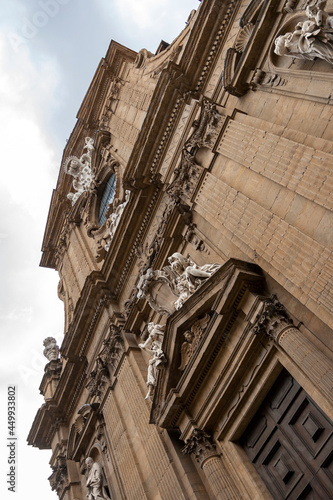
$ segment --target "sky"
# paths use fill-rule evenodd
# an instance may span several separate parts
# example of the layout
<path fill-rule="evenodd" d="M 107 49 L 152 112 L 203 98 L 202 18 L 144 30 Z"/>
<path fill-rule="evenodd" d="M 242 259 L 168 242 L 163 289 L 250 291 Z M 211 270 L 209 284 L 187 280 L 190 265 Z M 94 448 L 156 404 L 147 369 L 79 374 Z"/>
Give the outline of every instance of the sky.
<path fill-rule="evenodd" d="M 47 479 L 52 472 L 48 463 L 52 453 L 27 446 L 26 439 L 37 411 L 43 402 L 39 387 L 47 361 L 43 354 L 43 340 L 49 336 L 55 337 L 60 346 L 63 338 L 63 305 L 57 296 L 58 275 L 56 271 L 39 267 L 42 241 L 52 192 L 56 185 L 63 149 L 75 124 L 77 112 L 100 60 L 104 56 L 112 39 L 136 51 L 145 48 L 154 53 L 162 39 L 170 43 L 182 30 L 191 11 L 199 6 L 198 0 L 32 0 L 0 0 L 0 145 L 2 153 L 0 191 L 0 376 L 0 498 L 19 500 L 35 499 L 56 500 L 58 496 L 51 489 Z M 15 493 L 8 490 L 9 457 L 8 436 L 8 386 L 15 386 L 16 395 L 15 436 L 16 482 Z"/>

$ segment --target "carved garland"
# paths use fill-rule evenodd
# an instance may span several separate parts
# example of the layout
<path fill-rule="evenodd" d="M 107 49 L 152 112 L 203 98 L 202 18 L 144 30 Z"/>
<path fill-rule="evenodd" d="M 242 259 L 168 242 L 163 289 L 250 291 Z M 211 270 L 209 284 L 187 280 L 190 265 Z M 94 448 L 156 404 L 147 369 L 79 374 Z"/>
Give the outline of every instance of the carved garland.
<path fill-rule="evenodd" d="M 107 338 L 103 343 L 102 349 L 96 358 L 95 367 L 89 376 L 89 381 L 86 386 L 91 396 L 95 396 L 100 400 L 101 400 L 107 384 L 110 380 L 111 370 L 115 368 L 116 363 L 119 359 L 124 347 L 124 343 L 120 328 L 119 326 L 112 324 L 110 327 L 110 332 Z"/>
<path fill-rule="evenodd" d="M 57 465 L 52 467 L 52 472 L 51 476 L 47 479 L 49 480 L 52 491 L 56 491 L 59 497 L 62 498 L 65 489 L 69 484 L 68 480 L 67 465 L 66 457 L 64 456 L 57 457 Z"/>

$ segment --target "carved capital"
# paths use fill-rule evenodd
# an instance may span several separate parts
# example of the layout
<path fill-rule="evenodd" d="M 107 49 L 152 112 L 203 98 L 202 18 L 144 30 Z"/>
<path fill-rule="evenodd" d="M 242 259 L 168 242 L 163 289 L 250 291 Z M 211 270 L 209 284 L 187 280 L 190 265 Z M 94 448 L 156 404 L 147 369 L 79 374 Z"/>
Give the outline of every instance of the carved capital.
<path fill-rule="evenodd" d="M 293 321 L 288 315 L 283 305 L 280 303 L 274 294 L 270 299 L 264 301 L 263 306 L 261 312 L 257 315 L 254 326 L 252 330 L 254 334 L 260 334 L 264 333 L 274 340 L 277 340 L 282 331 L 289 326 L 293 325 Z"/>
<path fill-rule="evenodd" d="M 205 461 L 210 458 L 220 456 L 220 454 L 216 449 L 216 445 L 213 440 L 210 434 L 203 430 L 196 428 L 193 432 L 191 436 L 187 441 L 185 447 L 181 450 L 185 454 L 193 454 L 198 463 L 203 467 Z"/>

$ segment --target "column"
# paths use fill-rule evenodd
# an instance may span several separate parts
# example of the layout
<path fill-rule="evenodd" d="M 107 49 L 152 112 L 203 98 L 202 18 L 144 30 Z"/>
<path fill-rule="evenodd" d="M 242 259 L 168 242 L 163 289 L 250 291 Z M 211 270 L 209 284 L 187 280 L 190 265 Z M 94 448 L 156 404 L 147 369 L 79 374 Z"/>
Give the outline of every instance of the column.
<path fill-rule="evenodd" d="M 236 485 L 235 481 L 228 471 L 227 465 L 224 460 L 222 454 L 216 450 L 216 445 L 209 434 L 203 430 L 199 429 L 195 429 L 182 451 L 187 454 L 192 454 L 200 465 L 214 494 L 214 498 L 218 500 L 239 500 L 242 496 Z"/>
<path fill-rule="evenodd" d="M 289 317 L 284 307 L 278 300 L 276 296 L 273 296 L 269 299 L 264 301 L 260 314 L 256 317 L 253 329 L 253 333 L 257 334 L 264 333 L 273 339 L 294 362 L 312 381 L 321 393 L 333 404 L 333 364 L 331 360 L 300 332 L 300 330 L 293 325 L 293 321 Z"/>

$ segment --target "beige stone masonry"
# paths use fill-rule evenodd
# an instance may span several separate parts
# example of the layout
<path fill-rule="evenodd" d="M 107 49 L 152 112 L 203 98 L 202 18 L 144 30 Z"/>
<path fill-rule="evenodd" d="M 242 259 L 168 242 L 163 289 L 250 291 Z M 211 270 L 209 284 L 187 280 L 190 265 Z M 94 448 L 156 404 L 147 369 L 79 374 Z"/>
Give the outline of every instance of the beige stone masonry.
<path fill-rule="evenodd" d="M 269 211 L 240 192 L 221 181 L 211 174 L 207 173 L 196 197 L 195 201 L 200 207 L 200 213 L 221 233 L 221 237 L 231 240 L 243 251 L 252 258 L 257 254 L 261 256 L 262 260 L 261 264 L 264 269 L 270 272 L 272 276 L 305 304 L 310 298 L 318 303 L 314 314 L 320 314 L 318 310 L 318 304 L 328 311 L 332 311 L 333 307 L 332 277 L 333 259 L 332 252 L 317 242 Z M 328 321 L 331 321 L 330 315 L 326 315 Z M 308 302 L 309 309 L 313 304 Z"/>
<path fill-rule="evenodd" d="M 157 427 L 149 425 L 149 408 L 147 403 L 144 399 L 136 378 L 133 372 L 132 368 L 126 358 L 118 379 L 119 388 L 123 393 L 124 401 L 126 401 L 127 407 L 126 411 L 131 417 L 136 424 L 137 439 L 139 439 L 137 446 L 137 460 L 141 463 L 145 463 L 150 469 L 150 475 L 154 478 L 154 482 L 148 486 L 148 492 L 153 491 L 156 484 L 160 493 L 160 498 L 167 500 L 173 498 L 182 499 L 186 498 L 183 492 L 165 448 L 163 444 Z"/>
<path fill-rule="evenodd" d="M 246 123 L 240 123 L 234 120 L 230 120 L 218 148 L 218 152 L 231 159 L 291 190 L 329 209 L 333 209 L 333 199 L 330 195 L 333 188 L 333 174 L 332 169 L 333 155 L 288 139 L 262 129 L 255 128 Z"/>

